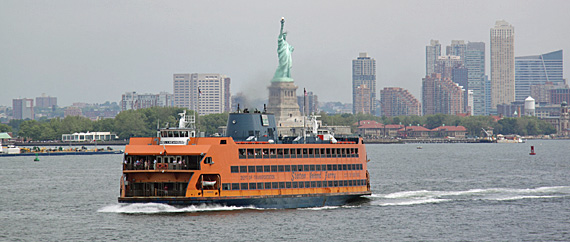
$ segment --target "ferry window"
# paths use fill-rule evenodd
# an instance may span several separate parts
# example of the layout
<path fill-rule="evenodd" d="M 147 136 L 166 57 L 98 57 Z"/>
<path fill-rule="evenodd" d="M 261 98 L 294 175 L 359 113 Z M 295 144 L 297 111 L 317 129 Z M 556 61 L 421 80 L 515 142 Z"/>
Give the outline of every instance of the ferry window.
<path fill-rule="evenodd" d="M 309 170 L 311 171 L 315 171 L 315 165 L 310 165 L 310 169 Z"/>
<path fill-rule="evenodd" d="M 244 149 L 239 149 L 239 158 L 241 159 L 246 157 L 246 150 Z"/>
<path fill-rule="evenodd" d="M 227 141 L 225 140 L 220 140 L 220 144 L 227 144 Z"/>
<path fill-rule="evenodd" d="M 298 182 L 292 182 L 292 188 L 298 188 Z"/>
<path fill-rule="evenodd" d="M 317 187 L 322 187 L 322 181 L 317 181 Z"/>
<path fill-rule="evenodd" d="M 255 158 L 261 158 L 261 149 L 255 149 L 254 156 L 255 154 Z"/>
<path fill-rule="evenodd" d="M 343 183 L 344 186 L 348 186 L 348 181 L 346 180 L 344 180 Z"/>
<path fill-rule="evenodd" d="M 348 186 L 353 186 L 353 180 L 349 180 L 348 182 Z"/>
<path fill-rule="evenodd" d="M 316 187 L 316 181 L 311 181 L 311 187 L 314 188 Z"/>
<path fill-rule="evenodd" d="M 256 166 L 256 172 L 263 172 L 263 166 Z"/>
<path fill-rule="evenodd" d="M 263 152 L 264 158 L 267 154 L 268 156 L 269 150 L 268 149 L 263 149 Z"/>
<path fill-rule="evenodd" d="M 315 171 L 321 171 L 321 165 L 319 165 L 317 164 L 315 168 Z"/>
<path fill-rule="evenodd" d="M 252 158 L 254 153 L 254 150 L 252 149 L 247 149 L 247 152 L 248 158 Z"/>
<path fill-rule="evenodd" d="M 277 155 L 282 156 L 283 154 L 283 149 L 277 149 Z"/>
<path fill-rule="evenodd" d="M 239 171 L 239 170 L 238 166 L 231 166 L 231 173 L 238 173 Z"/>
<path fill-rule="evenodd" d="M 311 182 L 310 181 L 306 181 L 305 183 L 305 187 L 308 188 L 310 188 Z"/>
<path fill-rule="evenodd" d="M 272 189 L 278 189 L 279 185 L 278 186 L 278 182 L 272 182 L 271 185 Z"/>
<path fill-rule="evenodd" d="M 214 162 L 213 162 L 211 157 L 207 157 L 204 159 L 204 163 L 207 164 L 214 164 Z"/>
<path fill-rule="evenodd" d="M 303 165 L 298 165 L 297 167 L 297 171 L 303 171 Z"/>
<path fill-rule="evenodd" d="M 302 182 L 298 182 L 298 187 L 300 188 L 304 188 L 304 182 L 300 181 Z"/>
<path fill-rule="evenodd" d="M 309 155 L 313 155 L 314 150 L 312 149 L 308 149 L 308 153 Z"/>
<path fill-rule="evenodd" d="M 286 156 L 287 155 L 289 154 L 289 149 L 284 149 L 283 152 Z"/>
<path fill-rule="evenodd" d="M 325 148 L 321 148 L 320 154 L 322 155 L 326 155 L 326 149 Z"/>
<path fill-rule="evenodd" d="M 338 181 L 334 181 L 334 185 L 332 186 L 337 187 L 339 186 L 339 185 Z"/>
<path fill-rule="evenodd" d="M 257 189 L 264 189 L 264 183 L 260 183 L 262 182 L 258 183 L 257 184 Z"/>
<path fill-rule="evenodd" d="M 351 164 L 351 170 L 356 170 L 356 164 Z"/>
<path fill-rule="evenodd" d="M 347 165 L 345 164 L 342 165 L 342 170 L 347 170 Z"/>
<path fill-rule="evenodd" d="M 270 153 L 271 155 L 275 155 L 276 153 L 276 149 L 270 149 Z"/>
<path fill-rule="evenodd" d="M 286 182 L 285 187 L 286 188 L 291 188 L 292 186 L 291 182 Z"/>
<path fill-rule="evenodd" d="M 297 165 L 291 165 L 291 170 L 293 171 L 297 171 Z"/>
<path fill-rule="evenodd" d="M 289 165 L 285 165 L 284 168 L 285 173 L 286 172 L 290 172 L 291 170 L 291 166 Z"/>
<path fill-rule="evenodd" d="M 240 173 L 247 173 L 247 166 L 240 166 Z"/>
<path fill-rule="evenodd" d="M 232 190 L 239 190 L 239 183 L 232 183 Z"/>
<path fill-rule="evenodd" d="M 328 181 L 328 183 L 327 181 L 328 185 L 327 183 L 328 187 L 333 187 L 333 181 Z"/>
<path fill-rule="evenodd" d="M 264 168 L 264 172 L 271 172 L 270 167 L 269 165 L 265 165 Z"/>
<path fill-rule="evenodd" d="M 180 137 L 179 132 L 180 131 L 173 131 L 173 136 L 176 137 Z"/>
<path fill-rule="evenodd" d="M 318 156 L 320 153 L 320 149 L 315 149 L 314 151 L 316 156 Z"/>
<path fill-rule="evenodd" d="M 168 131 L 168 137 L 173 137 L 173 132 L 172 131 Z"/>
<path fill-rule="evenodd" d="M 252 173 L 256 171 L 255 168 L 255 166 L 248 166 L 248 172 L 251 172 Z"/>
<path fill-rule="evenodd" d="M 355 148 L 355 153 L 358 157 L 358 148 Z"/>
<path fill-rule="evenodd" d="M 309 165 L 304 165 L 304 169 L 303 170 L 305 171 L 309 171 Z"/>
<path fill-rule="evenodd" d="M 331 149 L 329 148 L 326 149 L 326 154 L 327 154 L 329 158 L 331 154 Z"/>
<path fill-rule="evenodd" d="M 272 187 L 272 183 L 270 182 L 265 182 L 264 189 L 271 189 Z"/>
<path fill-rule="evenodd" d="M 248 183 L 242 183 L 240 184 L 241 190 L 248 190 Z"/>
<path fill-rule="evenodd" d="M 338 169 L 337 164 L 333 164 L 332 166 L 332 170 L 335 171 L 339 170 Z"/>
<path fill-rule="evenodd" d="M 278 168 L 278 172 L 284 172 L 285 170 L 284 166 L 283 165 L 279 165 Z"/>
<path fill-rule="evenodd" d="M 358 164 L 358 169 L 360 170 L 364 169 L 363 168 L 362 164 Z"/>
<path fill-rule="evenodd" d="M 252 190 L 256 190 L 257 188 L 256 183 L 249 183 L 249 189 Z"/>
<path fill-rule="evenodd" d="M 329 164 L 328 163 L 327 168 L 326 170 L 331 171 L 332 170 L 332 166 L 333 165 Z"/>
<path fill-rule="evenodd" d="M 271 172 L 277 172 L 277 165 L 271 165 Z"/>
<path fill-rule="evenodd" d="M 225 183 L 223 184 L 222 185 L 222 190 L 231 190 L 231 184 Z"/>
<path fill-rule="evenodd" d="M 306 158 L 307 153 L 308 155 L 308 151 L 305 147 L 303 150 L 303 154 Z"/>

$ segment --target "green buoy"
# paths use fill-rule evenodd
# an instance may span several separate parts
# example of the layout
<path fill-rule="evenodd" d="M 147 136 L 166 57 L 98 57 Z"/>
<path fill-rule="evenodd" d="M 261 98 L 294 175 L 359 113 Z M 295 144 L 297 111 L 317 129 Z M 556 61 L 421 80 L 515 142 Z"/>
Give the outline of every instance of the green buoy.
<path fill-rule="evenodd" d="M 39 154 L 37 153 L 35 154 L 36 156 L 34 160 L 35 161 L 40 161 L 39 156 Z"/>

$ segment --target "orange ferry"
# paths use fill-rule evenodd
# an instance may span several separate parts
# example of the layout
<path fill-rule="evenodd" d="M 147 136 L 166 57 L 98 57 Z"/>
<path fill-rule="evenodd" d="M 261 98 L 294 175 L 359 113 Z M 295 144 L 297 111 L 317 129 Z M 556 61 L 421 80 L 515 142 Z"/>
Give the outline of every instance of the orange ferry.
<path fill-rule="evenodd" d="M 228 137 L 195 137 L 195 130 L 187 125 L 194 123 L 193 117 L 182 112 L 178 128 L 161 129 L 156 137 L 140 138 L 132 138 L 125 149 L 124 161 L 119 203 L 165 203 L 173 205 L 218 204 L 233 206 L 253 206 L 263 208 L 293 208 L 343 205 L 362 196 L 371 194 L 365 146 L 361 138 L 336 138 L 325 131 L 316 130 L 316 121 L 312 132 L 304 137 L 277 137 L 274 115 L 263 112 L 249 112 L 245 109 L 229 115 L 227 130 Z"/>

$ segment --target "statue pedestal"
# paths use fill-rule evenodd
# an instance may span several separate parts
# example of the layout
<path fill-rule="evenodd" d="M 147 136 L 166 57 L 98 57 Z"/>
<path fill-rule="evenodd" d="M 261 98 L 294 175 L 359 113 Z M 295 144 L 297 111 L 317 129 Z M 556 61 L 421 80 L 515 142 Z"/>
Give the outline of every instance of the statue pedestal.
<path fill-rule="evenodd" d="M 273 82 L 272 80 L 271 86 L 268 87 L 269 91 L 269 97 L 268 101 L 267 112 L 275 114 L 275 119 L 278 127 L 281 125 L 288 123 L 287 120 L 293 120 L 299 122 L 302 118 L 297 100 L 296 91 L 298 87 L 294 85 L 292 78 L 290 82 Z"/>

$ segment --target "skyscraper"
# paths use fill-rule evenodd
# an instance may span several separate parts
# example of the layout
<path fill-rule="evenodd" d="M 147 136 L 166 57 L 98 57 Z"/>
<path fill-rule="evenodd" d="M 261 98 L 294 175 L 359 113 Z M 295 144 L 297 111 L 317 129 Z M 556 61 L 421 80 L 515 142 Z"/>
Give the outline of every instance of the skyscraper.
<path fill-rule="evenodd" d="M 491 109 L 496 109 L 496 105 L 501 104 L 509 104 L 515 100 L 515 68 L 514 45 L 514 27 L 505 21 L 503 20 L 496 21 L 495 27 L 490 29 L 490 44 L 491 76 L 491 92 L 492 96 L 491 105 Z"/>
<path fill-rule="evenodd" d="M 388 117 L 395 116 L 410 116 L 412 115 L 421 116 L 421 105 L 419 101 L 407 90 L 402 88 L 396 87 L 386 87 L 380 91 L 382 111 L 383 115 Z"/>
<path fill-rule="evenodd" d="M 353 104 L 353 114 L 362 113 L 366 113 L 375 114 L 376 86 L 376 61 L 365 53 L 359 53 L 359 57 L 352 61 L 352 82 Z M 362 98 L 363 92 L 357 88 L 361 86 L 364 86 L 369 89 L 370 94 L 369 96 L 369 100 L 365 100 Z"/>
<path fill-rule="evenodd" d="M 426 76 L 430 76 L 431 74 L 435 72 L 435 67 L 437 60 L 437 59 L 441 54 L 441 45 L 438 40 L 430 40 L 430 45 L 426 46 Z"/>
<path fill-rule="evenodd" d="M 442 78 L 441 73 L 433 73 L 433 74 L 422 79 L 422 101 L 423 115 L 429 115 L 438 113 L 455 115 L 464 112 L 464 90 L 459 85 L 448 78 Z"/>
<path fill-rule="evenodd" d="M 460 56 L 446 55 L 448 56 L 441 56 L 437 57 L 437 59 L 436 64 L 434 69 L 434 73 L 440 73 L 442 76 L 442 78 L 447 78 L 452 79 L 453 75 L 453 68 L 457 68 L 462 66 L 462 61 Z"/>
<path fill-rule="evenodd" d="M 485 83 L 485 42 L 468 42 L 466 49 L 465 60 L 465 66 L 468 70 L 468 90 L 473 92 L 473 115 L 487 115 L 485 101 L 486 96 Z"/>
<path fill-rule="evenodd" d="M 230 108 L 231 102 L 225 99 L 230 98 L 229 91 L 229 84 L 230 78 L 224 75 L 218 74 L 204 74 L 194 73 L 192 74 L 173 74 L 174 84 L 174 104 L 178 107 L 184 107 L 196 111 L 201 115 L 226 112 Z"/>
<path fill-rule="evenodd" d="M 515 87 L 516 101 L 524 101 L 531 93 L 531 85 L 541 85 L 549 82 L 555 85 L 562 84 L 564 83 L 563 76 L 563 51 L 561 50 L 556 51 L 539 55 L 518 57 L 515 57 Z"/>
<path fill-rule="evenodd" d="M 451 45 L 446 47 L 446 55 L 460 56 L 461 60 L 463 61 L 465 60 L 466 48 L 467 47 L 463 40 L 452 40 Z"/>

